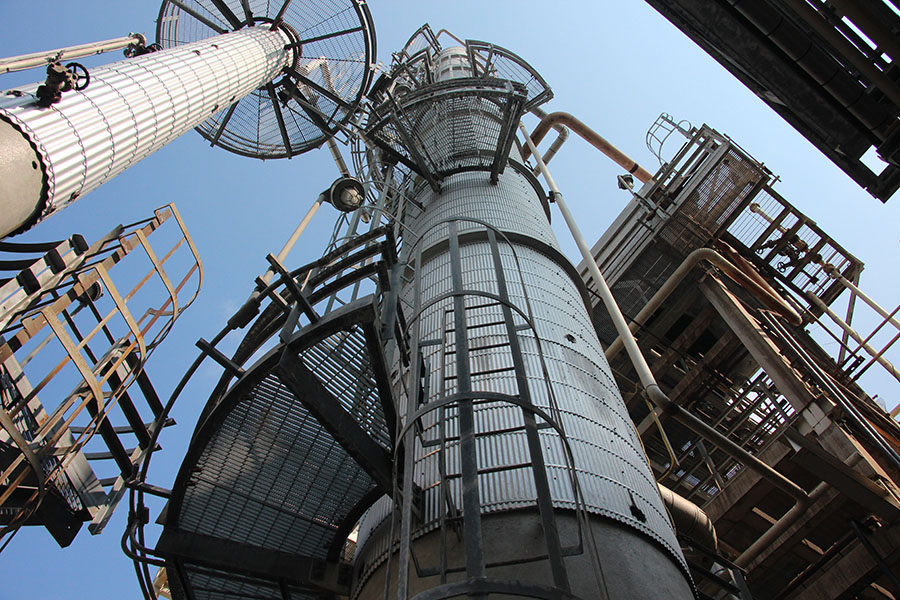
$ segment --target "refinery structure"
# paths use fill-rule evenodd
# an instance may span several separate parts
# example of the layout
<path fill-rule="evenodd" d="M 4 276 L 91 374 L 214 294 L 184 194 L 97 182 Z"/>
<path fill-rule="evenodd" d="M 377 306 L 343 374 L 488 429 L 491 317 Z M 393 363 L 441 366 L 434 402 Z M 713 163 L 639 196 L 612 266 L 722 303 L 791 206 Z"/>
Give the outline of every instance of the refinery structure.
<path fill-rule="evenodd" d="M 896 419 L 898 308 L 866 291 L 863 261 L 778 191 L 776 173 L 713 125 L 694 126 L 663 113 L 647 131 L 646 145 L 659 162 L 640 164 L 601 135 L 603 116 L 556 111 L 552 75 L 533 67 L 530 47 L 513 48 L 424 24 L 390 54 L 378 49 L 377 24 L 363 1 L 164 0 L 153 41 L 140 34 L 0 60 L 0 73 L 39 68 L 36 84 L 10 87 L 0 97 L 0 228 L 3 276 L 0 300 L 0 564 L 15 548 L 20 528 L 43 528 L 62 548 L 89 534 L 118 537 L 136 572 L 135 595 L 149 599 L 599 598 L 748 599 L 900 598 L 900 428 Z M 900 17 L 894 1 L 647 2 L 717 59 L 879 203 L 898 188 L 900 89 L 893 62 Z M 161 387 L 152 375 L 165 338 L 188 322 L 205 280 L 203 254 L 189 232 L 210 225 L 183 218 L 177 197 L 94 240 L 71 231 L 56 241 L 34 241 L 47 219 L 65 224 L 68 207 L 193 128 L 209 143 L 251 160 L 330 158 L 333 177 L 299 203 L 306 212 L 286 240 L 267 240 L 266 268 L 240 289 L 248 295 L 195 341 L 195 358 Z M 589 215 L 573 213 L 556 169 L 576 137 L 593 160 L 618 165 L 619 215 L 585 236 Z M 179 406 L 195 421 L 181 456 L 163 449 Z M 124 51 L 125 57 L 86 67 L 77 61 L 93 54 Z M 888 383 L 878 399 L 861 382 L 876 371 Z M 308 241 L 325 213 L 330 237 L 314 249 Z M 241 248 L 239 232 L 223 232 L 222 246 Z M 174 462 L 169 476 L 156 476 L 161 459 Z M 126 514 L 123 532 L 111 527 L 112 514 Z M 874 151 L 884 168 L 863 164 Z M 302 246 L 308 260 L 290 258 Z"/>

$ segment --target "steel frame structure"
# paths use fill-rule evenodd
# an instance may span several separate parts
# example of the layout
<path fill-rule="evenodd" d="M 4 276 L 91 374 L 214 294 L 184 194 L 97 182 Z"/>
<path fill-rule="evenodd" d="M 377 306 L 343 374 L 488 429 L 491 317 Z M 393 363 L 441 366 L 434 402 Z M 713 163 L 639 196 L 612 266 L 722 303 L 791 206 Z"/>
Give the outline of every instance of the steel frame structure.
<path fill-rule="evenodd" d="M 743 570 L 750 584 L 740 593 L 806 599 L 834 592 L 808 582 L 825 580 L 824 571 L 804 569 L 798 539 L 828 550 L 817 565 L 832 561 L 835 574 L 848 567 L 835 558 L 852 542 L 858 526 L 845 520 L 847 514 L 856 522 L 870 515 L 881 544 L 892 538 L 899 507 L 894 499 L 898 426 L 856 384 L 848 367 L 846 339 L 830 355 L 805 331 L 863 270 L 862 264 L 772 189 L 771 175 L 728 138 L 705 126 L 683 132 L 688 142 L 648 183 L 634 193 L 634 199 L 594 248 L 596 259 L 630 318 L 640 347 L 653 358 L 650 366 L 670 399 L 800 485 L 807 496 L 791 501 L 728 449 L 703 439 L 675 420 L 655 413 L 637 393 L 626 393 L 629 410 L 643 437 L 655 473 L 665 485 L 703 507 L 717 527 L 720 549 L 731 556 L 735 586 Z M 719 248 L 747 273 L 765 279 L 804 316 L 802 322 L 790 323 L 761 304 L 757 295 L 718 267 L 696 268 L 677 282 L 667 280 L 689 249 L 704 246 Z M 710 550 L 682 538 L 702 595 L 723 587 L 706 573 L 696 558 Z M 623 390 L 637 389 L 629 362 L 618 354 L 622 346 L 616 341 L 607 353 Z M 855 566 L 870 561 L 875 570 L 868 580 L 890 587 L 893 576 L 881 549 L 869 558 L 858 556 Z M 664 288 L 673 301 L 654 293 Z M 647 270 L 645 252 L 656 264 Z M 598 334 L 608 335 L 600 320 Z"/>
<path fill-rule="evenodd" d="M 886 202 L 900 186 L 898 115 L 900 111 L 900 88 L 891 74 L 896 67 L 897 53 L 896 35 L 889 34 L 900 26 L 900 16 L 882 0 L 839 1 L 765 0 L 758 2 L 719 0 L 710 3 L 693 0 L 646 0 L 657 10 L 719 62 L 869 193 Z M 881 172 L 875 172 L 860 159 L 872 147 L 886 164 Z"/>
<path fill-rule="evenodd" d="M 0 358 L 3 378 L 3 401 L 0 410 L 0 440 L 4 449 L 0 510 L 4 517 L 0 535 L 8 535 L 24 524 L 44 524 L 62 546 L 69 545 L 84 520 L 91 521 L 91 533 L 100 533 L 126 490 L 126 486 L 151 451 L 151 437 L 172 421 L 162 418 L 162 406 L 145 370 L 147 359 L 198 294 L 202 280 L 202 263 L 174 204 L 158 209 L 152 218 L 116 229 L 89 247 L 79 235 L 64 242 L 25 245 L 3 242 L 0 249 L 24 258 L 0 263 L 2 269 L 21 269 L 0 288 L 2 297 Z M 117 284 L 120 263 L 135 265 L 134 255 L 142 254 L 150 269 L 125 290 Z M 172 246 L 160 253 L 149 243 L 149 237 L 171 220 L 178 234 Z M 111 478 L 97 479 L 90 465 L 101 459 L 114 459 L 118 473 Z M 139 317 L 134 308 L 149 301 L 148 292 L 164 294 L 158 306 L 149 305 Z M 103 452 L 90 452 L 89 442 L 98 433 L 106 448 Z M 131 385 L 136 384 L 147 405 L 141 410 Z M 67 386 L 73 388 L 54 405 L 47 402 Z M 126 434 L 134 436 L 137 446 L 128 450 L 122 442 Z M 127 426 L 114 427 L 114 419 L 126 419 Z M 156 279 L 159 291 L 147 284 Z M 192 282 L 197 289 L 185 291 Z"/>

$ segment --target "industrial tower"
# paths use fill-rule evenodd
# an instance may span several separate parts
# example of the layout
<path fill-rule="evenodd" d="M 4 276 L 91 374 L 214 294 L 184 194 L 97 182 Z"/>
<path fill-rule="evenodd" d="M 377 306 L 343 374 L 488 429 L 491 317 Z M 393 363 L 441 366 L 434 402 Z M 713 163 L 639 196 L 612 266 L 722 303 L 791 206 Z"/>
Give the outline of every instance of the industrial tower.
<path fill-rule="evenodd" d="M 514 140 L 521 117 L 552 97 L 546 82 L 523 59 L 499 46 L 440 34 L 452 44 L 445 48 L 428 25 L 416 32 L 373 86 L 352 132 L 357 179 L 342 177 L 319 198 L 353 214 L 321 260 L 290 272 L 273 256 L 271 273 L 225 329 L 252 324 L 235 355 L 227 358 L 211 343 L 200 346 L 227 370 L 208 402 L 169 498 L 164 528 L 153 554 L 162 558 L 168 587 L 176 598 L 228 592 L 251 595 L 334 593 L 364 597 L 442 597 L 450 595 L 550 597 L 655 597 L 661 584 L 674 597 L 693 597 L 691 580 L 662 499 L 596 339 L 581 278 L 561 252 L 551 230 L 549 197 L 524 162 Z M 346 539 L 360 522 L 352 571 L 343 561 Z M 370 223 L 367 234 L 357 232 L 362 220 Z M 266 348 L 254 364 L 247 359 Z"/>
<path fill-rule="evenodd" d="M 141 384 L 144 332 L 115 301 L 134 335 L 111 339 L 111 353 L 80 369 L 84 382 L 63 404 L 80 401 L 92 417 L 91 426 L 72 429 L 60 410 L 50 445 L 28 420 L 3 425 L 4 480 L 17 475 L 24 500 L 8 526 L 38 521 L 55 531 L 47 482 L 75 496 L 98 486 L 56 484 L 86 471 L 78 442 L 51 469 L 32 459 L 35 446 L 52 458 L 63 435 L 99 431 L 121 469 L 104 504 L 70 519 L 94 518 L 97 530 L 127 493 L 130 517 L 123 539 L 145 597 L 200 598 L 741 598 L 808 598 L 830 584 L 819 567 L 852 574 L 854 587 L 880 593 L 897 557 L 880 553 L 897 539 L 900 428 L 854 382 L 863 362 L 897 370 L 877 350 L 845 324 L 840 360 L 833 362 L 807 333 L 845 287 L 856 295 L 860 263 L 772 190 L 769 172 L 724 135 L 661 118 L 647 140 L 682 133 L 688 142 L 653 175 L 571 115 L 541 111 L 553 94 L 542 76 L 520 56 L 500 46 L 421 26 L 386 67 L 375 64 L 375 32 L 363 1 L 164 0 L 154 46 L 135 36 L 0 64 L 48 64 L 48 80 L 0 97 L 0 142 L 10 158 L 0 164 L 0 236 L 27 230 L 191 128 L 228 151 L 256 158 L 289 158 L 328 144 L 340 176 L 320 195 L 239 308 L 217 334 L 197 342 L 200 353 L 167 400 L 151 397 L 149 425 L 126 406 L 127 430 L 112 428 L 101 400 L 128 398 L 123 385 L 104 393 L 111 371 Z M 633 199 L 597 245 L 589 248 L 546 165 L 572 130 L 623 167 L 619 184 Z M 178 475 L 168 488 L 150 483 L 148 464 L 174 403 L 206 359 L 223 369 L 202 410 Z M 57 271 L 76 282 L 68 302 L 92 307 L 77 242 L 67 268 L 49 254 L 17 276 L 21 329 L 55 290 Z M 340 213 L 322 257 L 297 269 L 286 264 L 288 254 L 324 202 Z M 558 209 L 584 258 L 577 268 L 563 255 L 549 222 Z M 60 59 L 125 47 L 128 59 L 89 71 Z M 146 314 L 178 316 L 178 295 L 152 249 L 146 251 L 172 302 Z M 124 248 L 147 247 L 143 223 L 110 236 Z M 810 533 L 817 518 L 851 528 L 847 535 Z M 843 559 L 843 550 L 859 546 L 876 566 Z M 115 435 L 123 432 L 139 438 L 130 458 Z M 74 364 L 83 344 L 57 335 Z M 150 514 L 148 495 L 165 499 L 161 515 Z M 811 541 L 832 544 L 805 563 Z M 559 136 L 544 154 L 536 147 L 551 130 Z M 528 112 L 541 121 L 531 134 L 522 123 Z M 20 412 L 28 390 L 3 408 Z M 338 141 L 347 143 L 353 161 L 346 163 Z M 785 573 L 771 576 L 771 565 L 781 560 Z M 4 485 L 1 507 L 17 486 Z M 879 306 L 885 325 L 900 326 Z"/>

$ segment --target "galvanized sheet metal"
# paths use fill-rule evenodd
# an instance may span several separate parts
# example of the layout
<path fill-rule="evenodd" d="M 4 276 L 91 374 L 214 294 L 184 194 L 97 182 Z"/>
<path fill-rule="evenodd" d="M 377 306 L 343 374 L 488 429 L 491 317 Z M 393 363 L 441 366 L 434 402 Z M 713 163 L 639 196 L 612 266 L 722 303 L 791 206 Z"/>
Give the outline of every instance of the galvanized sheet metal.
<path fill-rule="evenodd" d="M 92 69 L 90 85 L 84 90 L 65 92 L 60 102 L 48 108 L 37 107 L 34 98 L 38 83 L 18 89 L 25 94 L 0 96 L 0 115 L 18 127 L 38 150 L 47 177 L 46 206 L 41 218 L 45 218 L 105 182 L 183 133 L 205 121 L 210 115 L 273 79 L 293 56 L 284 47 L 289 40 L 283 32 L 263 27 L 254 27 Z M 38 199 L 22 199 L 34 203 Z"/>
<path fill-rule="evenodd" d="M 424 236 L 419 243 L 426 249 L 447 237 L 447 225 L 442 223 L 451 217 L 475 219 L 489 223 L 500 231 L 519 233 L 536 239 L 557 249 L 559 248 L 541 204 L 536 198 L 534 189 L 525 177 L 509 167 L 501 174 L 497 185 L 489 184 L 489 173 L 482 171 L 462 173 L 446 178 L 442 183 L 442 190 L 440 194 L 428 189 L 417 199 L 426 206 L 426 211 L 410 224 L 411 230 Z M 477 230 L 484 230 L 484 226 L 463 220 L 458 223 L 460 233 Z"/>
<path fill-rule="evenodd" d="M 541 349 L 531 329 L 522 329 L 518 334 L 533 404 L 550 412 L 552 392 L 574 459 L 575 468 L 588 512 L 605 516 L 656 540 L 686 572 L 685 563 L 641 445 L 614 381 L 577 287 L 555 259 L 528 245 L 508 244 L 498 235 L 499 250 L 511 303 L 525 314 L 531 313 Z M 419 198 L 427 210 L 410 226 L 421 234 L 423 248 L 436 248 L 419 270 L 420 304 L 452 291 L 451 258 L 446 245 L 438 245 L 450 232 L 442 221 L 455 216 L 486 220 L 500 231 L 519 233 L 558 248 L 536 192 L 522 176 L 508 169 L 495 187 L 489 183 L 487 173 L 463 173 L 445 179 L 441 195 L 426 191 Z M 486 513 L 535 506 L 536 492 L 531 469 L 518 466 L 531 462 L 524 431 L 477 437 L 478 469 L 509 468 L 478 475 L 482 511 Z M 465 299 L 472 390 L 519 395 L 515 375 L 500 306 L 483 297 L 470 296 Z M 421 341 L 436 342 L 423 348 L 429 385 L 426 404 L 456 391 L 453 301 L 450 297 L 421 312 Z M 440 498 L 441 460 L 450 478 L 444 482 L 458 508 L 461 504 L 459 442 L 447 440 L 443 454 L 435 447 L 416 447 L 415 480 L 424 489 L 425 515 L 415 537 L 437 527 L 443 505 Z M 464 289 L 498 294 L 490 243 L 470 240 L 459 247 Z M 540 432 L 554 506 L 573 509 L 576 501 L 561 440 L 553 429 Z M 476 432 L 480 434 L 513 428 L 524 424 L 520 408 L 492 401 L 475 406 Z M 439 441 L 441 429 L 448 438 L 458 435 L 457 410 L 450 408 L 427 414 L 422 420 L 425 440 Z M 372 543 L 377 555 L 387 553 L 387 539 L 370 537 L 372 529 L 391 514 L 386 501 L 372 508 L 361 526 L 359 546 Z M 458 225 L 460 235 L 485 226 L 461 221 Z M 414 305 L 412 283 L 402 290 L 409 307 Z M 515 324 L 525 325 L 525 318 L 516 315 Z"/>

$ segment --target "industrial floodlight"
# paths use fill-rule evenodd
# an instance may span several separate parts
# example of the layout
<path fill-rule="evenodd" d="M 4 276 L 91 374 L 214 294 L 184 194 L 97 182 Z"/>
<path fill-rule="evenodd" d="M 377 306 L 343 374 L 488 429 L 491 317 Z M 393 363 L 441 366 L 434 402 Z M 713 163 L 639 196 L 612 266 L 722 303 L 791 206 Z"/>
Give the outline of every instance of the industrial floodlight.
<path fill-rule="evenodd" d="M 365 200 L 365 191 L 360 181 L 352 177 L 343 177 L 338 179 L 334 182 L 326 193 L 326 198 L 334 207 L 343 212 L 351 212 L 361 207 Z"/>

